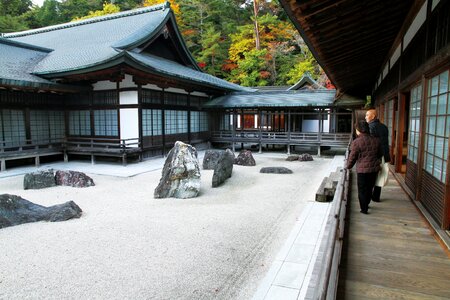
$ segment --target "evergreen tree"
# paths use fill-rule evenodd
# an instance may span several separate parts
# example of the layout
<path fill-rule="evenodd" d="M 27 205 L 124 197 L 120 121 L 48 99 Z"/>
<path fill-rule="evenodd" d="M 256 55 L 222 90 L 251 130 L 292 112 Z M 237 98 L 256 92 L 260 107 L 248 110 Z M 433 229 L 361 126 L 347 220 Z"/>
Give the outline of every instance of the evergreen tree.
<path fill-rule="evenodd" d="M 0 33 L 7 33 L 11 32 L 22 31 L 28 29 L 27 25 L 23 21 L 20 17 L 14 17 L 10 15 L 2 15 L 4 16 L 0 16 Z"/>
<path fill-rule="evenodd" d="M 30 0 L 0 0 L 0 15 L 9 15 L 13 17 L 17 17 L 25 13 L 31 9 L 32 5 L 32 1 Z"/>
<path fill-rule="evenodd" d="M 36 13 L 36 19 L 38 23 L 40 26 L 38 27 L 43 27 L 57 24 L 65 22 L 64 21 L 60 15 L 59 2 L 56 0 L 45 0 L 43 3 L 42 7 L 34 10 L 38 13 Z"/>

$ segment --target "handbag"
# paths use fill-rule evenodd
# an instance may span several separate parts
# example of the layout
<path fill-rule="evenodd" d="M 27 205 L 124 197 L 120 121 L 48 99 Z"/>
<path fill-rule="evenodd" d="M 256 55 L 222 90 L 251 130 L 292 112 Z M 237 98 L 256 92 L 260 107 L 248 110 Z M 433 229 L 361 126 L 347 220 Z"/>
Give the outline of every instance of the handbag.
<path fill-rule="evenodd" d="M 382 187 L 386 186 L 388 182 L 389 167 L 388 164 L 384 161 L 384 157 L 382 157 L 382 162 L 380 166 L 380 170 L 379 170 L 375 184 L 375 186 Z"/>

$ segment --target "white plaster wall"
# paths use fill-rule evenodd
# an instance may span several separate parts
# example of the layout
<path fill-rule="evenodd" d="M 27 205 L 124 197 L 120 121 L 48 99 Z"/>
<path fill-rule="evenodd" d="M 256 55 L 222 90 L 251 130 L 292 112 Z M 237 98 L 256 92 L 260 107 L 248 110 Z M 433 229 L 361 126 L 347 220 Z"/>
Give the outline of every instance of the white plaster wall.
<path fill-rule="evenodd" d="M 319 121 L 317 120 L 303 120 L 302 125 L 302 132 L 318 132 L 319 130 Z M 329 120 L 324 120 L 323 123 L 323 132 L 328 133 L 329 131 Z"/>
<path fill-rule="evenodd" d="M 386 64 L 383 70 L 383 78 L 387 78 L 386 77 L 389 71 L 389 66 L 390 65 Z"/>
<path fill-rule="evenodd" d="M 125 74 L 125 76 L 123 80 L 119 83 L 119 88 L 133 88 L 138 86 L 133 82 L 133 77 L 131 75 L 127 74 Z"/>
<path fill-rule="evenodd" d="M 432 11 L 433 11 L 435 7 L 439 4 L 440 0 L 432 0 Z"/>
<path fill-rule="evenodd" d="M 170 88 L 165 89 L 166 92 L 170 92 L 180 94 L 188 94 L 188 92 L 183 89 L 175 88 L 170 87 Z"/>
<path fill-rule="evenodd" d="M 138 104 L 138 92 L 136 91 L 125 91 L 119 93 L 119 102 L 121 105 L 130 104 Z"/>
<path fill-rule="evenodd" d="M 206 93 L 200 92 L 192 92 L 191 95 L 203 97 L 209 97 Z"/>
<path fill-rule="evenodd" d="M 139 128 L 138 109 L 136 108 L 133 108 L 129 109 L 120 109 L 120 139 L 138 138 L 139 136 Z"/>
<path fill-rule="evenodd" d="M 404 49 L 405 49 L 414 37 L 426 19 L 426 14 L 427 2 L 429 1 L 425 1 L 425 2 L 414 19 L 409 28 L 405 34 L 403 40 Z"/>
<path fill-rule="evenodd" d="M 107 90 L 116 89 L 117 85 L 116 86 L 116 82 L 106 81 L 100 81 L 98 82 L 93 84 L 93 89 L 94 91 Z"/>
<path fill-rule="evenodd" d="M 152 84 L 145 84 L 147 85 L 143 85 L 142 88 L 154 90 L 161 91 L 162 89 L 156 85 Z"/>
<path fill-rule="evenodd" d="M 391 67 L 396 63 L 400 56 L 401 52 L 401 42 L 397 47 L 393 54 L 392 55 L 390 61 L 390 65 Z"/>

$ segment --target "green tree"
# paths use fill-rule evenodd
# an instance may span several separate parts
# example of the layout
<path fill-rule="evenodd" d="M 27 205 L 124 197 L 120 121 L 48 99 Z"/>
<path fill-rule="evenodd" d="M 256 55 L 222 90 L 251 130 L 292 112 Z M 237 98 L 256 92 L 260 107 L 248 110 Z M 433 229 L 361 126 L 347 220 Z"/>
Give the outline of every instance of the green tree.
<path fill-rule="evenodd" d="M 221 32 L 217 31 L 212 24 L 209 24 L 202 36 L 201 43 L 202 49 L 198 55 L 198 60 L 205 71 L 210 74 L 216 76 L 223 76 L 222 67 L 227 58 L 227 49 L 222 45 L 224 42 Z"/>
<path fill-rule="evenodd" d="M 259 50 L 253 49 L 244 54 L 244 59 L 242 59 L 237 63 L 237 67 L 231 71 L 231 76 L 230 80 L 241 85 L 246 86 L 265 86 L 269 83 L 267 79 L 270 75 L 267 69 L 266 57 L 268 53 L 267 49 L 263 49 Z"/>
<path fill-rule="evenodd" d="M 83 17 L 77 18 L 74 20 L 80 20 L 87 19 L 100 16 L 107 15 L 115 13 L 120 12 L 120 10 L 119 6 L 109 3 L 105 3 L 103 4 L 103 8 L 102 10 L 90 11 L 88 15 Z"/>
<path fill-rule="evenodd" d="M 25 13 L 31 9 L 32 5 L 32 1 L 30 0 L 0 0 L 0 15 L 9 15 L 15 17 L 16 17 Z"/>
<path fill-rule="evenodd" d="M 53 25 L 65 22 L 60 14 L 59 2 L 55 0 L 45 0 L 43 3 L 42 7 L 35 9 L 36 13 L 36 20 L 40 26 L 38 27 L 41 27 Z"/>
<path fill-rule="evenodd" d="M 63 22 L 68 22 L 74 19 L 82 17 L 88 15 L 90 11 L 103 10 L 103 0 L 65 0 L 60 3 L 60 12 Z"/>
<path fill-rule="evenodd" d="M 20 17 L 14 17 L 10 15 L 3 15 L 5 16 L 0 16 L 0 33 L 7 33 L 11 32 L 22 31 L 28 29 L 28 26 L 23 21 Z"/>

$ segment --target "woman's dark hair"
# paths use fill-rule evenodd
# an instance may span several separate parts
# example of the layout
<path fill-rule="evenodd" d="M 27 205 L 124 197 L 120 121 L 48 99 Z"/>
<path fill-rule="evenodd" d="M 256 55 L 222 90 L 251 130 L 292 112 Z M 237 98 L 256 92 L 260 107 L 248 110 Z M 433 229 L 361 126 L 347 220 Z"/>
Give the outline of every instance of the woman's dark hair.
<path fill-rule="evenodd" d="M 369 133 L 370 131 L 369 125 L 366 121 L 362 120 L 359 120 L 355 125 L 355 127 L 359 132 L 364 133 Z"/>

